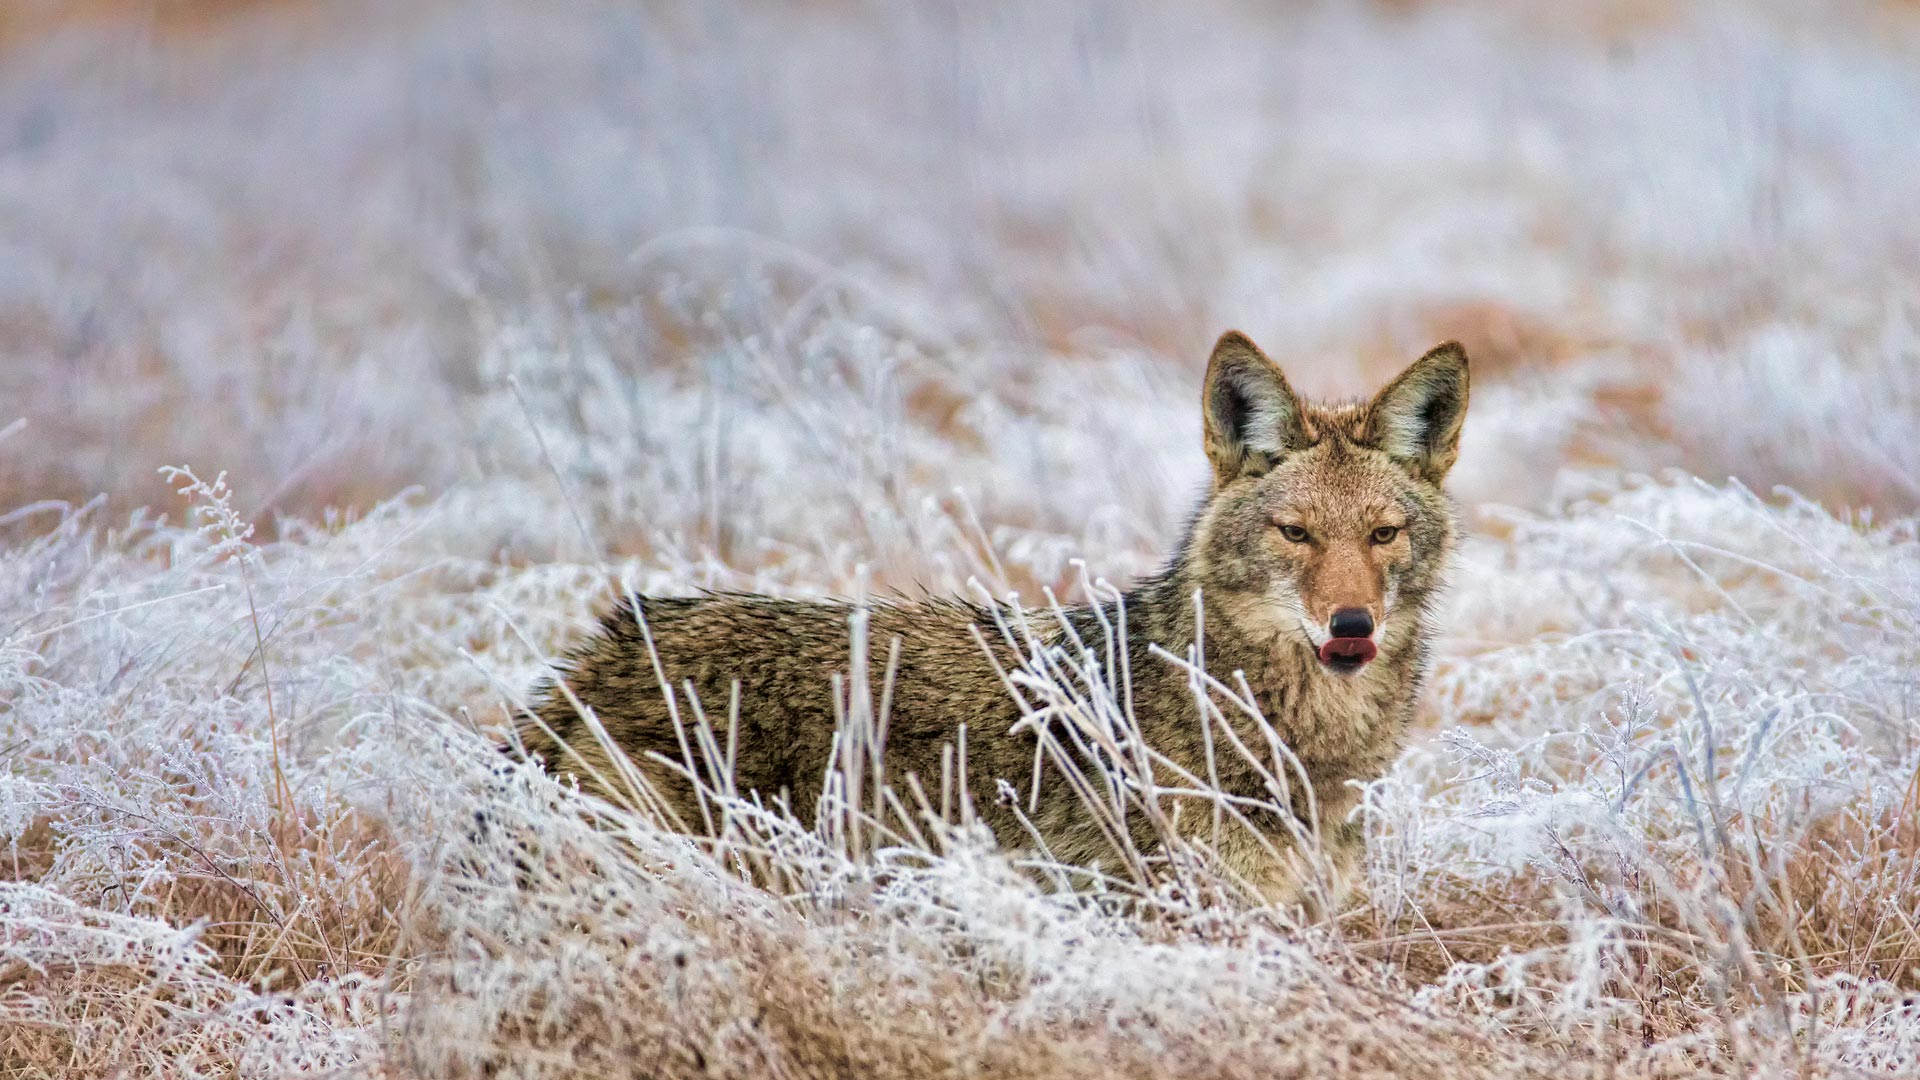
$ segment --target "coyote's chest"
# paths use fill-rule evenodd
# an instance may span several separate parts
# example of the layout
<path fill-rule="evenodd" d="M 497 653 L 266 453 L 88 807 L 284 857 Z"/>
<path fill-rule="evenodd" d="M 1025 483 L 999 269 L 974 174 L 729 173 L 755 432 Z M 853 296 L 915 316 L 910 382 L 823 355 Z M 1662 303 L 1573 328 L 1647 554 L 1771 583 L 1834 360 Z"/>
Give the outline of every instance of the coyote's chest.
<path fill-rule="evenodd" d="M 1414 689 L 1404 665 L 1382 656 L 1382 661 L 1352 676 L 1333 676 L 1314 670 L 1291 658 L 1273 663 L 1266 670 L 1249 674 L 1256 703 L 1280 740 L 1319 785 L 1354 779 L 1365 780 L 1377 777 L 1399 749 L 1401 725 Z"/>

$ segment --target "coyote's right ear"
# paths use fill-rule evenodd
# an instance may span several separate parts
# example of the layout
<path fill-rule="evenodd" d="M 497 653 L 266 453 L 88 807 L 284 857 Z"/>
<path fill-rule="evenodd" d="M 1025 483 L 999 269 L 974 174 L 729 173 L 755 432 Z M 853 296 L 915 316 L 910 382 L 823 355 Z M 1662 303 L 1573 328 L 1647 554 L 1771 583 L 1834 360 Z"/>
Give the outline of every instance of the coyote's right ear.
<path fill-rule="evenodd" d="M 1203 393 L 1204 446 L 1220 485 L 1244 475 L 1258 476 L 1270 470 L 1285 452 L 1307 446 L 1301 404 L 1278 367 L 1252 341 L 1238 331 L 1228 331 L 1218 340 L 1208 364 Z"/>

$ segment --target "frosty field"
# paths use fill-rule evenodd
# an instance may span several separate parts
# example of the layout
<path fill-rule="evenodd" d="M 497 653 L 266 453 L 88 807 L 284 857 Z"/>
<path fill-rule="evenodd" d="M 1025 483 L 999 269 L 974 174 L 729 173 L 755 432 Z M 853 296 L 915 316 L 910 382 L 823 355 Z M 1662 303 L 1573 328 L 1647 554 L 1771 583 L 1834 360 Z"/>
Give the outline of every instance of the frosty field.
<path fill-rule="evenodd" d="M 1438 1077 L 1872 1076 L 1920 1071 L 1920 138 L 1920 14 L 1906 4 L 1596 4 L 1554 14 L 1529 3 L 662 4 L 307 0 L 25 3 L 0 11 L 0 1076 Z M 1370 854 L 1361 902 L 1318 923 L 1258 907 L 1202 862 L 1112 867 L 1103 893 L 1049 893 L 928 794 L 867 792 L 820 831 L 738 801 L 727 840 L 695 845 L 630 809 L 589 800 L 491 749 L 508 711 L 616 590 L 745 589 L 791 595 L 990 592 L 1040 607 L 1151 572 L 1204 487 L 1198 389 L 1208 346 L 1228 326 L 1249 331 L 1309 396 L 1360 394 L 1445 337 L 1465 343 L 1476 380 L 1454 489 L 1467 528 L 1438 664 L 1407 754 L 1366 796 Z M 1078 657 L 1058 657 L 1053 700 L 1092 716 Z"/>

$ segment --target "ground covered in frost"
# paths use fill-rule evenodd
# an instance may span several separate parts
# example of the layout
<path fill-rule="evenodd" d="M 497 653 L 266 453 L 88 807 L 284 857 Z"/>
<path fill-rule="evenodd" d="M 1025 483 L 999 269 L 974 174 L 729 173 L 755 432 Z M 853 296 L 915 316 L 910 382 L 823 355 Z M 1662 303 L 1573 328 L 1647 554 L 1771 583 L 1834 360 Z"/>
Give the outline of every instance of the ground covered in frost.
<path fill-rule="evenodd" d="M 1908 1074 L 1920 1066 L 1920 418 L 1919 24 L 1903 5 L 1591 5 L 1571 15 L 1508 2 L 963 6 L 278 3 L 20 5 L 0 17 L 0 1067 L 65 1076 L 1066 1076 Z M 700 847 L 498 761 L 486 735 L 612 589 L 742 588 L 800 595 L 983 587 L 1036 602 L 1151 571 L 1203 484 L 1196 391 L 1208 343 L 1229 324 L 1252 332 L 1310 394 L 1360 393 L 1443 336 L 1466 342 L 1477 379 L 1456 488 L 1469 527 L 1439 664 L 1410 751 L 1367 796 L 1370 865 L 1358 907 L 1304 926 L 1188 869 L 1077 897 L 1045 893 L 958 820 L 815 833 L 742 804 L 726 843 Z"/>

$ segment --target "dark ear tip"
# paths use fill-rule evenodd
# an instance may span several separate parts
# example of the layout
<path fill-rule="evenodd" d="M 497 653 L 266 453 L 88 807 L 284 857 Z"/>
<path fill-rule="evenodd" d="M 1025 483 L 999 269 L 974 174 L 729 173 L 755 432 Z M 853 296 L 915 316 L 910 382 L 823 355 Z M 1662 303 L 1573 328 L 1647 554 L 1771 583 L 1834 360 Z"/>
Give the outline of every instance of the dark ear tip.
<path fill-rule="evenodd" d="M 1426 360 L 1437 360 L 1455 364 L 1464 369 L 1469 366 L 1469 358 L 1463 346 L 1456 340 L 1447 340 L 1433 347 L 1421 359 Z"/>
<path fill-rule="evenodd" d="M 1214 351 L 1218 352 L 1225 349 L 1245 349 L 1258 352 L 1258 348 L 1246 334 L 1236 329 L 1229 329 L 1220 335 L 1214 347 Z"/>

